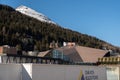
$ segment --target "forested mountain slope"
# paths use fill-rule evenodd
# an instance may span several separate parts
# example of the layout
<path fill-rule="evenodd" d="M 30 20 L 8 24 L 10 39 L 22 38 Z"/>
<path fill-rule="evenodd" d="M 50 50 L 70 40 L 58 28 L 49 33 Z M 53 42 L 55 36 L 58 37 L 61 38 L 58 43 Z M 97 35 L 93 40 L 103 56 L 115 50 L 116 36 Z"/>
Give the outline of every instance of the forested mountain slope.
<path fill-rule="evenodd" d="M 84 34 L 75 31 L 69 30 L 71 29 L 66 29 L 58 25 L 50 23 L 43 22 L 36 19 L 22 14 L 18 12 L 14 9 L 8 6 L 4 5 L 0 5 L 0 45 L 4 45 L 17 46 L 20 48 L 18 49 L 27 50 L 25 51 L 31 50 L 38 49 L 36 50 L 42 51 L 50 49 L 49 46 L 52 41 L 53 41 L 57 42 L 58 40 L 59 46 L 62 46 L 63 42 L 74 42 L 78 44 L 78 45 L 91 47 L 96 48 L 102 49 L 102 48 L 106 47 L 107 49 L 111 49 L 115 51 L 119 51 L 119 48 L 114 46 L 94 37 Z"/>

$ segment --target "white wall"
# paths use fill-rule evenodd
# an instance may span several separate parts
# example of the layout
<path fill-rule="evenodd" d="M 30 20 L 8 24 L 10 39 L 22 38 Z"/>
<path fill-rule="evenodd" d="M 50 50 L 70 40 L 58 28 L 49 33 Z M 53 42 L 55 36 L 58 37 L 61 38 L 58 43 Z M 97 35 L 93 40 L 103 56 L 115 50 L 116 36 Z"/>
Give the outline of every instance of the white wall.
<path fill-rule="evenodd" d="M 32 80 L 32 64 L 23 64 L 22 67 L 22 80 Z"/>
<path fill-rule="evenodd" d="M 106 73 L 106 68 L 93 66 L 83 66 L 67 65 L 45 65 L 33 64 L 32 69 L 32 79 L 35 80 L 41 80 L 39 79 L 44 80 L 82 80 L 80 79 L 82 75 L 84 76 L 84 80 L 107 80 Z"/>
<path fill-rule="evenodd" d="M 44 64 L 0 64 L 0 80 L 81 80 L 82 76 L 84 76 L 84 80 L 107 80 L 106 75 L 106 68 L 104 67 L 90 66 L 86 66 L 70 65 L 60 65 Z"/>
<path fill-rule="evenodd" d="M 21 72 L 22 74 L 21 70 L 21 68 L 22 70 L 21 65 L 17 64 L 0 64 L 0 80 L 21 80 L 22 77 Z"/>
<path fill-rule="evenodd" d="M 107 74 L 107 80 L 120 80 L 119 77 L 119 73 L 120 71 L 118 66 L 107 66 L 106 70 Z"/>
<path fill-rule="evenodd" d="M 33 77 L 33 80 L 41 80 L 39 79 L 44 80 L 66 80 L 64 79 L 65 75 L 64 77 L 65 74 L 64 67 L 63 67 L 56 65 L 52 66 L 54 65 L 39 65 L 35 64 L 37 65 L 33 64 L 33 69 L 32 67 L 33 71 L 32 69 L 33 75 L 32 73 Z M 37 74 L 37 75 L 36 76 L 36 74 Z"/>

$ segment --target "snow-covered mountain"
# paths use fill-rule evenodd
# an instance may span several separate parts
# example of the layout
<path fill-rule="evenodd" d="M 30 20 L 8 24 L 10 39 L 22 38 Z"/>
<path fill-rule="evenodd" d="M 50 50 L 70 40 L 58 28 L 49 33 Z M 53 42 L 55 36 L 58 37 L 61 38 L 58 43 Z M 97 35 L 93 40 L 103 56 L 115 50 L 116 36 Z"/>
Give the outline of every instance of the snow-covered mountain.
<path fill-rule="evenodd" d="M 43 14 L 36 11 L 28 7 L 22 5 L 22 6 L 17 7 L 16 10 L 17 11 L 21 12 L 21 13 L 26 15 L 37 19 L 41 21 L 51 23 L 56 24 L 56 23 L 52 21 L 47 17 Z"/>

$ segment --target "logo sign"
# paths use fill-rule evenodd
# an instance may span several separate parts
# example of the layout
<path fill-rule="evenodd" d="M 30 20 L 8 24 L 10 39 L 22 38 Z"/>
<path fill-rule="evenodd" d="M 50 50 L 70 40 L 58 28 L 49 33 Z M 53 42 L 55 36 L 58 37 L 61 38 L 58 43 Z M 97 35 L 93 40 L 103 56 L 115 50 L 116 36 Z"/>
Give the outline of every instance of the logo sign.
<path fill-rule="evenodd" d="M 95 74 L 94 70 L 85 70 L 84 73 L 81 69 L 80 72 L 78 79 L 79 80 L 98 80 L 98 75 Z"/>

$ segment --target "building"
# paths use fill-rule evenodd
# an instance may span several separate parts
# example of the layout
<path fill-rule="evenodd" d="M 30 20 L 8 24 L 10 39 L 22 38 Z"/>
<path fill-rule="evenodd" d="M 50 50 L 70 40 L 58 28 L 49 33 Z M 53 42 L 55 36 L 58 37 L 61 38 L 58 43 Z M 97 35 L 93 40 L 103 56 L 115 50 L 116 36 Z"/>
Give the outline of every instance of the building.
<path fill-rule="evenodd" d="M 103 50 L 92 48 L 80 46 L 72 46 L 74 47 L 65 46 L 65 47 L 53 49 L 53 50 L 49 52 L 45 55 L 44 56 L 44 57 L 48 56 L 54 58 L 58 58 L 71 63 L 96 63 L 98 60 L 98 58 L 103 58 L 101 57 L 107 56 L 108 52 L 107 50 Z"/>
<path fill-rule="evenodd" d="M 11 47 L 7 45 L 3 45 L 5 46 L 0 46 L 0 54 L 17 54 L 17 51 L 15 47 Z"/>
<path fill-rule="evenodd" d="M 47 51 L 40 52 L 38 53 L 38 57 L 44 57 L 49 53 L 50 53 L 51 50 L 47 50 Z"/>
<path fill-rule="evenodd" d="M 101 65 L 119 65 L 120 63 L 120 56 L 109 56 L 111 57 L 106 57 L 98 58 L 98 64 Z"/>
<path fill-rule="evenodd" d="M 63 46 L 67 46 L 72 47 L 76 45 L 75 42 L 63 42 Z"/>

